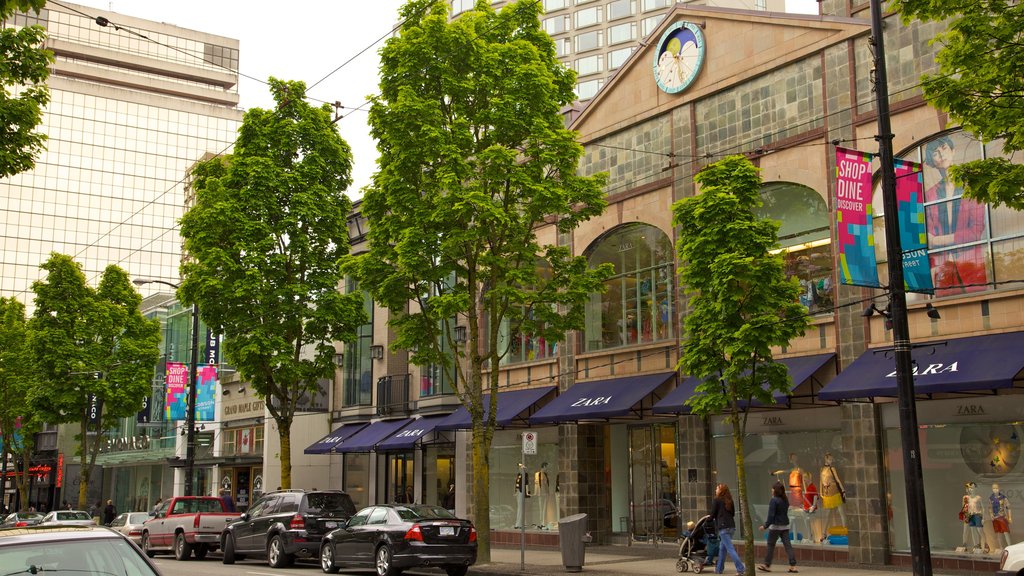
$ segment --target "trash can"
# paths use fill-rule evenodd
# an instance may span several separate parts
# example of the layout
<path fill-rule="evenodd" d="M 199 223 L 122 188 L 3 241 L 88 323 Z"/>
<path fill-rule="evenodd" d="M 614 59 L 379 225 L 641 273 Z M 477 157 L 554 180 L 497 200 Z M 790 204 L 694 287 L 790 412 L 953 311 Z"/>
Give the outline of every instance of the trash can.
<path fill-rule="evenodd" d="M 587 528 L 588 514 L 577 514 L 561 518 L 558 522 L 558 527 L 563 566 L 567 572 L 581 572 L 585 559 L 585 545 L 592 540 Z"/>

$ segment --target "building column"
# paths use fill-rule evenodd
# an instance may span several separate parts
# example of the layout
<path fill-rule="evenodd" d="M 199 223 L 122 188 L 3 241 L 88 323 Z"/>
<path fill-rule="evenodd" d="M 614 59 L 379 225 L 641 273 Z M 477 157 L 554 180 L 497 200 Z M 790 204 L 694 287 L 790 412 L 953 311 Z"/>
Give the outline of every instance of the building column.
<path fill-rule="evenodd" d="M 612 530 L 609 487 L 605 477 L 605 432 L 603 424 L 561 424 L 559 428 L 559 476 L 558 483 L 560 507 L 559 518 L 580 513 L 588 514 L 588 530 L 592 533 L 595 543 L 605 543 Z"/>
<path fill-rule="evenodd" d="M 708 424 L 704 418 L 694 415 L 689 415 L 678 418 L 678 452 L 680 487 L 678 499 L 679 520 L 700 518 L 707 514 L 711 507 L 711 496 L 713 489 L 711 453 L 711 437 Z"/>
<path fill-rule="evenodd" d="M 885 565 L 888 557 L 889 537 L 883 457 L 881 445 L 882 434 L 880 413 L 876 405 L 869 403 L 843 403 L 842 408 L 842 446 L 846 470 L 837 470 L 847 495 L 844 507 L 849 535 L 849 563 Z"/>

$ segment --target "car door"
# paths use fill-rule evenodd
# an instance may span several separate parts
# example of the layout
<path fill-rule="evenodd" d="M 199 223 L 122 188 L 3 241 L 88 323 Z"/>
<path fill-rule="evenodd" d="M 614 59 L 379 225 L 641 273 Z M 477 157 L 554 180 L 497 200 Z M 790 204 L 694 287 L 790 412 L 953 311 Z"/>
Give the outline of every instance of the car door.
<path fill-rule="evenodd" d="M 390 514 L 390 508 L 381 506 L 375 508 L 368 518 L 366 528 L 361 535 L 359 552 L 361 561 L 365 558 L 365 562 L 372 563 L 374 559 L 374 555 L 377 543 L 386 538 Z"/>
<path fill-rule="evenodd" d="M 267 508 L 261 516 L 255 519 L 255 524 L 253 528 L 253 545 L 256 550 L 266 551 L 269 540 L 268 536 L 271 526 L 285 518 L 291 518 L 290 510 L 297 509 L 297 497 L 302 495 L 299 493 L 281 493 L 276 496 L 273 502 L 269 503 Z"/>
<path fill-rule="evenodd" d="M 365 537 L 365 532 L 367 528 L 367 521 L 370 515 L 376 508 L 368 507 L 360 511 L 349 519 L 344 528 L 341 528 L 334 532 L 332 537 L 334 541 L 336 562 L 343 565 L 354 565 L 368 562 L 366 555 L 361 549 L 365 548 L 365 544 L 361 544 L 360 539 Z"/>
<path fill-rule="evenodd" d="M 267 495 L 258 500 L 246 513 L 246 518 L 235 524 L 232 530 L 235 541 L 236 551 L 241 552 L 251 552 L 256 550 L 253 536 L 258 518 L 263 515 L 276 498 L 274 495 Z"/>

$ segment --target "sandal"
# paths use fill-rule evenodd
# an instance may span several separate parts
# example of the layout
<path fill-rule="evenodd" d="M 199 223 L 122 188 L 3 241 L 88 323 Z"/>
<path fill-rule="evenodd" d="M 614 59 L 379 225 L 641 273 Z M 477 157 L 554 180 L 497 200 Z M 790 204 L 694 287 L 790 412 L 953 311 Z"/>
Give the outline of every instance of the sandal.
<path fill-rule="evenodd" d="M 789 573 L 797 573 L 799 572 L 796 567 L 790 567 L 788 570 Z"/>
<path fill-rule="evenodd" d="M 757 564 L 757 569 L 763 572 L 771 572 L 770 567 L 764 564 L 759 564 L 758 566 Z"/>

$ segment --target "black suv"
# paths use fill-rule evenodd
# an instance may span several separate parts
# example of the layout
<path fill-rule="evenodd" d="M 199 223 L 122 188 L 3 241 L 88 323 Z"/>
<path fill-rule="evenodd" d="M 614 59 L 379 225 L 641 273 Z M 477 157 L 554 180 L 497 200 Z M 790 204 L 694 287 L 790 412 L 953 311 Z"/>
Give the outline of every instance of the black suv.
<path fill-rule="evenodd" d="M 353 501 L 347 493 L 334 490 L 318 491 L 285 490 L 267 493 L 260 498 L 236 521 L 229 524 L 222 533 L 220 543 L 224 564 L 232 564 L 250 554 L 265 555 L 271 567 L 278 568 L 290 566 L 296 557 L 308 558 L 318 557 L 321 539 L 327 533 L 341 525 L 356 512 Z"/>

